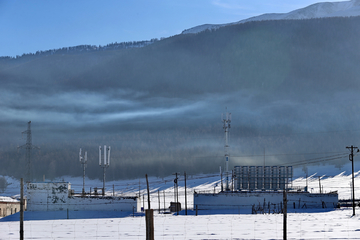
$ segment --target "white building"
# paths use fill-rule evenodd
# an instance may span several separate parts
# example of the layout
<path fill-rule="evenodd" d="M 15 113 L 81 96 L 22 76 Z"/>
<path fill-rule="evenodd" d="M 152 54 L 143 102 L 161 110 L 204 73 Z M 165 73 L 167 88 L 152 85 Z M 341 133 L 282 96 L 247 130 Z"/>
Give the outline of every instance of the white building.
<path fill-rule="evenodd" d="M 324 193 L 309 193 L 306 186 L 304 189 L 291 189 L 293 170 L 291 166 L 286 167 L 282 166 L 236 166 L 234 169 L 234 191 L 223 191 L 216 194 L 194 193 L 194 208 L 201 210 L 236 209 L 246 209 L 253 212 L 262 212 L 281 211 L 284 202 L 283 195 L 285 189 L 287 192 L 287 205 L 288 209 L 327 208 L 335 208 L 338 204 L 338 192 Z"/>
<path fill-rule="evenodd" d="M 267 212 L 270 211 L 282 209 L 283 199 L 283 191 L 239 191 L 237 192 L 222 192 L 214 194 L 198 193 L 194 193 L 194 208 L 201 210 L 235 209 L 243 209 Z M 329 193 L 312 193 L 301 191 L 292 191 L 287 193 L 287 208 L 290 209 L 324 208 L 333 208 L 337 207 L 338 201 L 338 196 L 337 192 Z"/>
<path fill-rule="evenodd" d="M 27 211 L 61 211 L 65 210 L 73 211 L 77 210 L 96 211 L 102 210 L 103 211 L 139 211 L 138 197 L 115 197 L 111 196 L 87 195 L 84 196 L 80 195 L 74 195 L 69 182 L 41 182 L 37 183 L 27 183 Z"/>

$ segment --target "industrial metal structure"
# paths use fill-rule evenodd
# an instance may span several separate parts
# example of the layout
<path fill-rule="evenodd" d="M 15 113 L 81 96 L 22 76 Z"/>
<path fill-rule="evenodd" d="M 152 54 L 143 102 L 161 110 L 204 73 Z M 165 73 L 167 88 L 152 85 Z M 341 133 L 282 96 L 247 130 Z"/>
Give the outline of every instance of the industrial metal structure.
<path fill-rule="evenodd" d="M 234 166 L 234 190 L 240 191 L 247 190 L 263 190 L 261 191 L 270 190 L 288 190 L 292 187 L 290 185 L 292 181 L 293 174 L 293 170 L 292 166 Z"/>
<path fill-rule="evenodd" d="M 237 209 L 243 213 L 250 213 L 254 210 L 258 212 L 272 212 L 275 210 L 281 210 L 281 206 L 283 205 L 283 191 L 238 191 L 234 192 L 221 192 L 216 194 L 210 193 L 194 193 L 194 208 L 201 210 Z M 336 208 L 338 203 L 338 192 L 320 193 L 311 193 L 304 191 L 287 191 L 287 208 L 290 209 L 304 209 L 303 210 L 315 208 Z"/>
<path fill-rule="evenodd" d="M 230 191 L 229 182 L 229 170 L 228 168 L 230 155 L 229 154 L 229 143 L 228 139 L 229 137 L 229 130 L 231 126 L 230 124 L 231 122 L 231 113 L 226 112 L 224 117 L 222 113 L 222 116 L 223 128 L 225 132 L 225 144 L 224 148 L 225 152 L 225 189 L 226 191 Z"/>
<path fill-rule="evenodd" d="M 220 167 L 221 183 L 221 191 L 217 193 L 201 193 L 194 192 L 194 208 L 201 210 L 235 209 L 256 212 L 274 212 L 282 209 L 284 205 L 284 191 L 287 196 L 286 207 L 295 209 L 318 208 L 333 208 L 337 206 L 338 200 L 338 192 L 321 193 L 311 193 L 307 191 L 307 186 L 303 189 L 292 189 L 291 185 L 293 176 L 293 170 L 292 166 L 256 166 L 235 166 L 232 176 L 233 180 L 232 192 L 230 189 L 229 180 L 229 171 L 228 167 L 230 154 L 228 141 L 231 118 L 231 113 L 226 113 L 225 117 L 222 117 L 223 123 L 223 128 L 225 131 L 225 192 L 222 186 L 223 177 Z"/>
<path fill-rule="evenodd" d="M 27 130 L 22 132 L 22 134 L 26 134 L 27 136 L 26 144 L 23 145 L 18 147 L 19 148 L 25 148 L 26 150 L 26 164 L 27 164 L 26 168 L 27 170 L 25 182 L 29 182 L 33 180 L 31 157 L 31 150 L 35 148 L 39 149 L 39 147 L 32 145 L 32 141 L 31 126 L 31 121 L 29 121 L 28 124 Z"/>
<path fill-rule="evenodd" d="M 104 197 L 105 194 L 105 186 L 106 172 L 106 168 L 108 168 L 110 164 L 110 153 L 111 147 L 106 147 L 106 145 L 104 145 L 104 149 L 103 162 L 102 159 L 102 150 L 100 145 L 99 148 L 99 167 L 100 165 L 103 169 L 103 189 L 102 193 Z"/>
<path fill-rule="evenodd" d="M 87 153 L 85 150 L 85 154 L 83 158 L 81 154 L 82 153 L 82 149 L 80 147 L 79 156 L 79 160 L 83 166 L 83 184 L 82 193 L 84 196 L 85 192 L 85 169 L 87 166 Z"/>

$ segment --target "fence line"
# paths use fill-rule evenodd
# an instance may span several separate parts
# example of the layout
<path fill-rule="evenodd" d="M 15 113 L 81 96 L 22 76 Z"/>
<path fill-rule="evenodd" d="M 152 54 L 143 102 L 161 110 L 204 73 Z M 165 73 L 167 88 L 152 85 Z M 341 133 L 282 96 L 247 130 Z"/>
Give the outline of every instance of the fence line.
<path fill-rule="evenodd" d="M 155 214 L 154 219 L 155 239 L 230 239 L 234 238 L 251 239 L 280 239 L 282 236 L 282 214 L 268 215 L 213 215 L 191 216 L 178 216 L 162 214 Z M 145 221 L 144 217 L 128 217 L 124 218 L 96 219 L 58 220 L 36 221 L 25 221 L 24 228 L 24 233 L 25 239 L 84 239 L 88 240 L 99 239 L 145 239 Z M 352 218 L 351 209 L 344 209 L 320 214 L 316 213 L 298 214 L 292 213 L 288 214 L 288 237 L 296 239 L 306 239 L 351 238 L 358 239 L 358 218 Z M 19 239 L 19 222 L 5 222 L 0 225 L 0 239 L 5 240 Z"/>

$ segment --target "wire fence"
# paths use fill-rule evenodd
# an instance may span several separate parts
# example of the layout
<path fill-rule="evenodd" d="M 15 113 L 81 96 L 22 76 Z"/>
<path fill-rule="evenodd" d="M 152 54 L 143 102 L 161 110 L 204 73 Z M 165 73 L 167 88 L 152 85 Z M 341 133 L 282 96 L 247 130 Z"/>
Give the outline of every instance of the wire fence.
<path fill-rule="evenodd" d="M 154 221 L 155 239 L 267 239 L 282 239 L 283 235 L 283 218 L 282 214 L 263 214 L 254 215 L 232 214 L 188 216 L 181 216 L 161 214 L 154 214 Z M 125 218 L 94 219 L 31 221 L 25 221 L 24 226 L 24 233 L 25 239 L 84 239 L 88 240 L 99 239 L 146 239 L 145 217 L 127 217 Z M 351 210 L 347 209 L 321 213 L 289 213 L 287 219 L 287 235 L 289 239 L 359 239 L 358 230 L 359 217 L 351 217 Z M 0 224 L 0 239 L 5 240 L 19 239 L 19 222 L 4 222 Z"/>

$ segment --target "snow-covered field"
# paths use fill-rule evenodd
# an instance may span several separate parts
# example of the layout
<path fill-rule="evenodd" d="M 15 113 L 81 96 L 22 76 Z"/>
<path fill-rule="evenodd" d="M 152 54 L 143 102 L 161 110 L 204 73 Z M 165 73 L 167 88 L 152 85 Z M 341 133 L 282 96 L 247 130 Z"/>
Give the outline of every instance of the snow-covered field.
<path fill-rule="evenodd" d="M 155 214 L 154 219 L 154 223 L 155 239 L 282 239 L 283 218 L 282 214 L 258 215 L 228 214 L 224 215 L 172 216 L 174 215 Z M 26 221 L 24 225 L 25 239 L 83 239 L 87 240 L 94 239 L 145 239 L 145 217 L 127 217 L 125 218 L 85 219 L 67 220 Z M 359 216 L 351 217 L 353 211 L 349 209 L 342 209 L 329 212 L 307 213 L 290 213 L 287 217 L 288 221 L 287 230 L 288 239 L 360 239 L 360 235 Z M 0 227 L 0 239 L 19 239 L 19 222 L 1 222 Z"/>
<path fill-rule="evenodd" d="M 196 216 L 190 209 L 187 216 L 183 215 L 184 211 L 179 215 L 163 214 L 158 214 L 159 200 L 160 195 L 160 208 L 169 207 L 169 202 L 173 200 L 173 176 L 164 179 L 158 178 L 148 178 L 151 190 L 151 205 L 154 210 L 154 221 L 155 239 L 283 239 L 283 214 L 268 214 L 262 215 L 240 214 L 235 212 L 224 214 L 208 214 L 204 212 Z M 117 218 L 110 216 L 103 218 L 96 218 L 82 219 L 74 213 L 69 213 L 69 219 L 53 220 L 29 220 L 24 222 L 24 231 L 25 239 L 145 239 L 145 217 L 141 214 L 133 217 L 131 213 Z M 360 239 L 359 214 L 352 216 L 352 208 L 341 208 L 341 209 L 322 211 L 324 210 L 290 213 L 287 217 L 287 239 Z M 192 196 L 193 191 L 220 191 L 219 176 L 215 175 L 199 175 L 187 178 L 188 208 L 192 208 L 193 201 Z M 350 198 L 350 188 L 351 176 L 343 173 L 332 177 L 321 176 L 320 182 L 325 192 L 338 190 L 340 199 Z M 145 179 L 133 180 L 111 182 L 107 183 L 108 194 L 113 194 L 113 184 L 115 194 L 129 195 L 139 194 L 143 196 L 146 188 Z M 19 239 L 19 221 L 4 221 L 11 218 L 4 218 L 0 223 L 0 239 Z M 3 195 L 9 196 L 18 194 L 19 189 L 17 180 L 7 178 L 11 184 Z M 314 175 L 308 178 L 309 191 L 319 192 L 319 177 Z M 80 191 L 82 187 L 82 178 L 76 178 L 64 177 L 64 179 L 73 183 L 73 187 L 76 191 Z M 179 198 L 183 208 L 185 203 L 184 194 L 184 181 L 180 177 Z M 294 179 L 293 186 L 306 186 L 305 178 Z M 86 179 L 86 186 L 102 186 L 100 181 Z M 355 187 L 360 185 L 360 172 L 356 172 Z M 360 195 L 360 188 L 356 187 L 356 196 Z M 19 215 L 12 215 L 15 220 Z M 360 211 L 358 207 L 355 211 Z"/>

